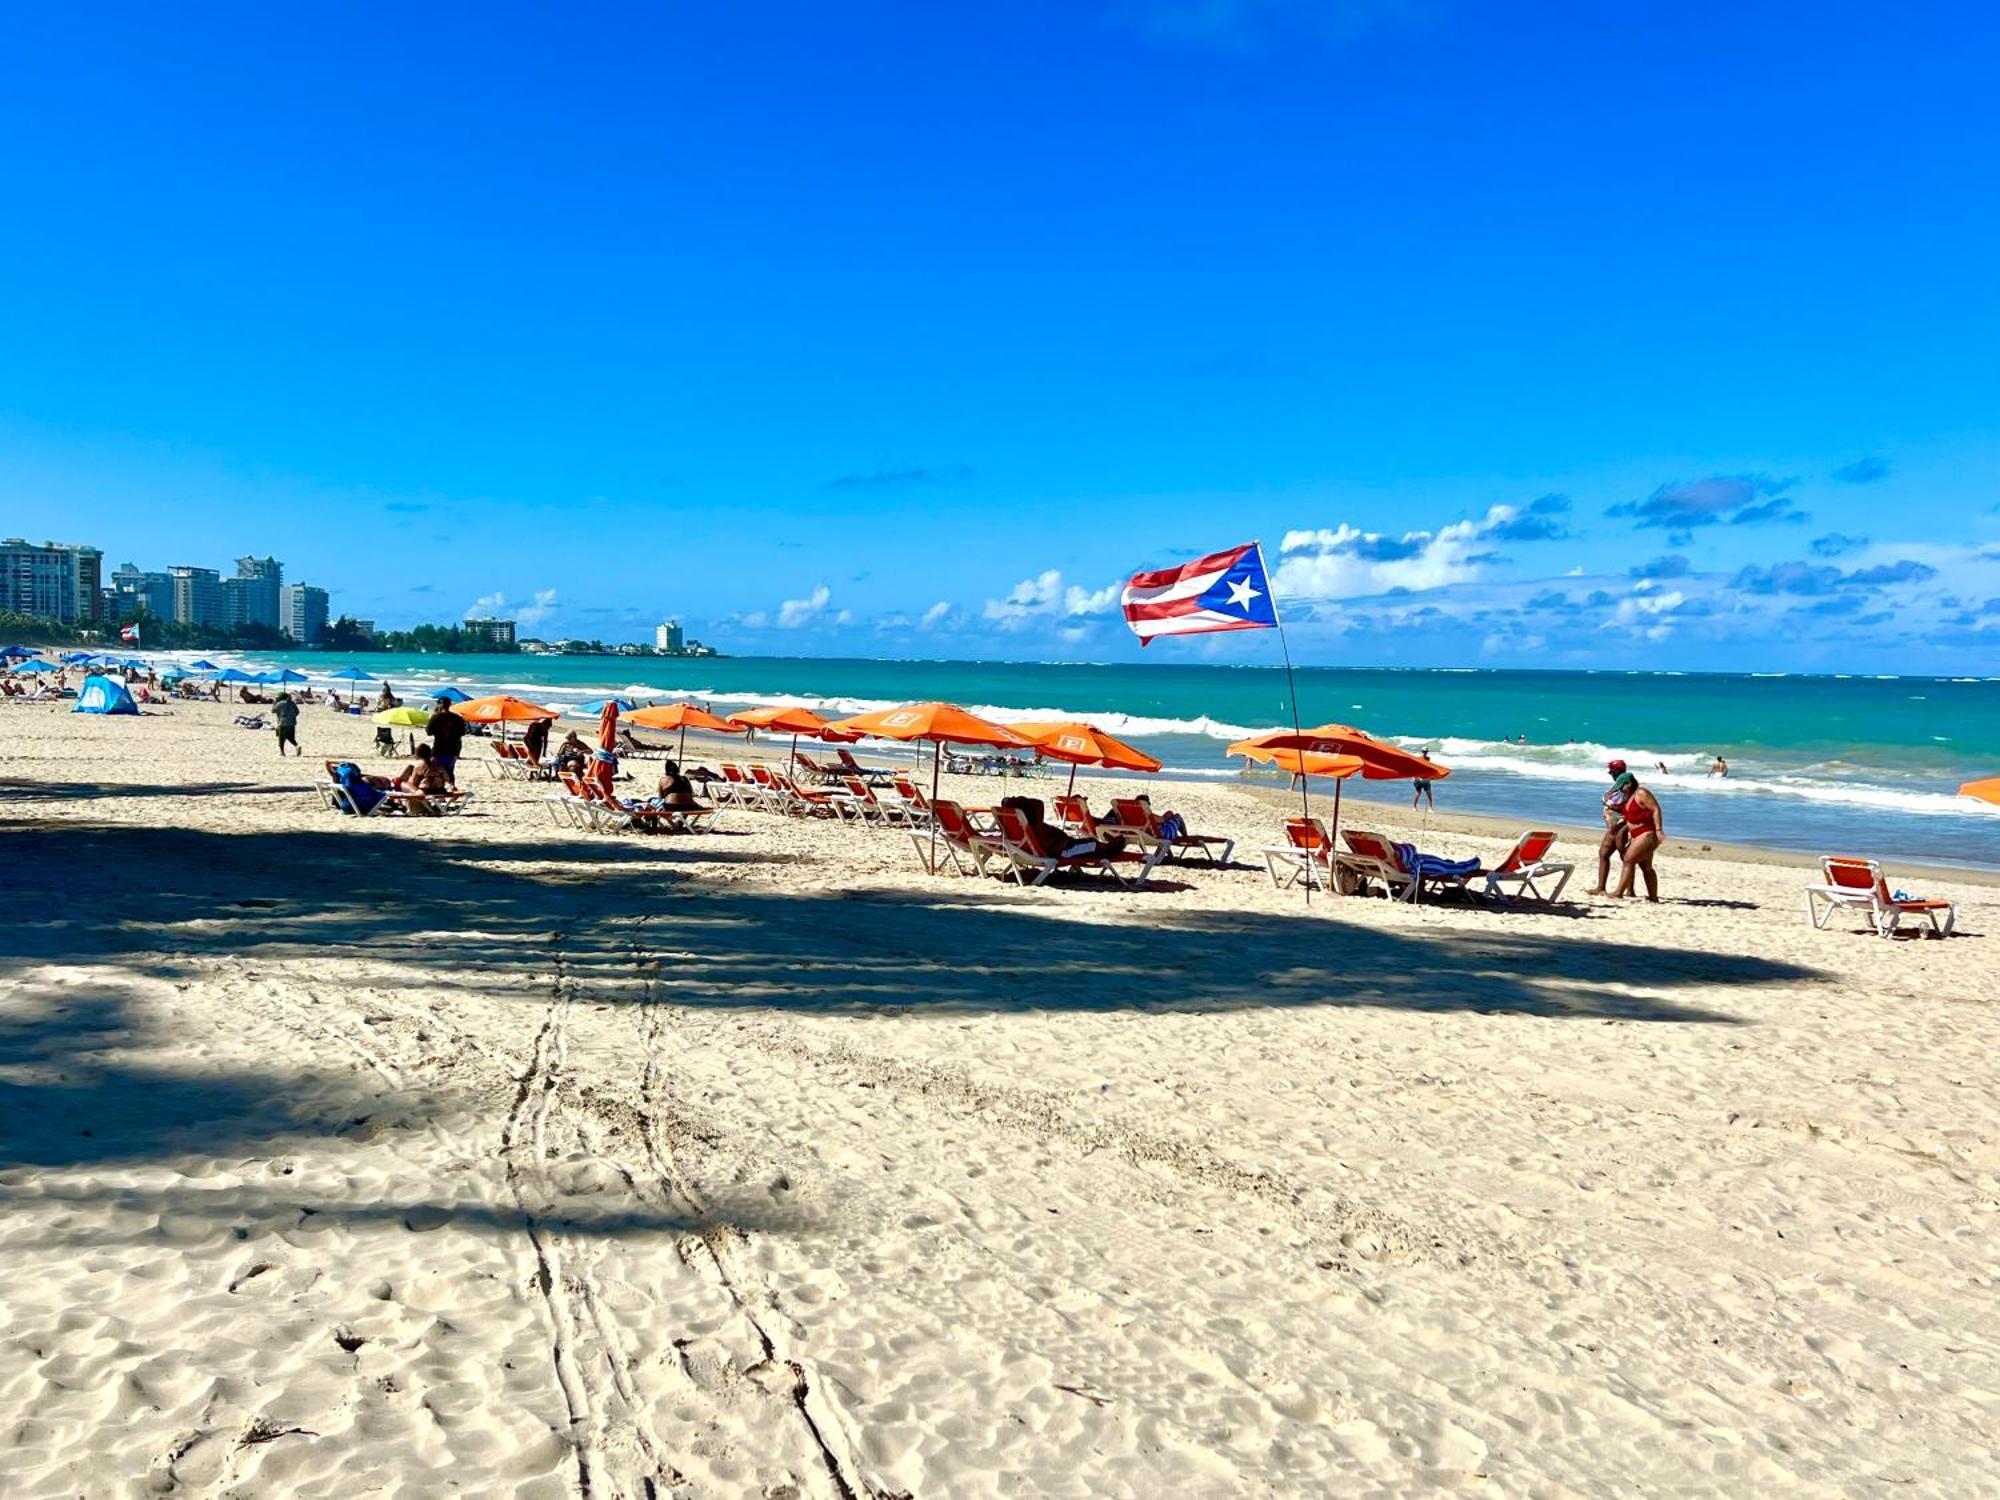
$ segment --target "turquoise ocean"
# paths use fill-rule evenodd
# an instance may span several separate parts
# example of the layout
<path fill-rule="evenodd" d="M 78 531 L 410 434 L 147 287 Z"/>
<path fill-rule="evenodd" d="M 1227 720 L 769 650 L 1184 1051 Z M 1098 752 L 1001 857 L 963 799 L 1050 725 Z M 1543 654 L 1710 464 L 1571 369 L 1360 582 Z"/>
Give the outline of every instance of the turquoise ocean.
<path fill-rule="evenodd" d="M 1525 671 L 1299 669 L 1296 675 L 1302 722 L 1342 721 L 1434 754 L 1453 771 L 1436 789 L 1439 809 L 1593 825 L 1607 758 L 1624 757 L 1660 794 L 1673 836 L 2000 868 L 2000 810 L 1954 795 L 1962 781 L 2000 773 L 2000 677 L 1856 677 Z M 781 658 L 694 659 L 364 655 L 351 664 L 385 677 L 403 697 L 448 683 L 472 692 L 507 691 L 558 706 L 614 692 L 642 698 L 689 698 L 727 710 L 755 702 L 797 702 L 845 713 L 938 697 L 999 718 L 1084 718 L 1149 750 L 1176 776 L 1227 779 L 1246 775 L 1223 751 L 1232 739 L 1291 721 L 1282 669 L 1204 665 L 1115 665 Z M 351 663 L 322 653 L 275 653 L 242 658 L 246 667 L 288 665 L 318 680 Z M 1408 785 L 1355 782 L 1343 796 L 1408 803 Z M 1705 775 L 1716 754 L 1730 762 L 1727 780 Z M 1245 778 L 1280 785 L 1284 778 L 1262 771 Z"/>

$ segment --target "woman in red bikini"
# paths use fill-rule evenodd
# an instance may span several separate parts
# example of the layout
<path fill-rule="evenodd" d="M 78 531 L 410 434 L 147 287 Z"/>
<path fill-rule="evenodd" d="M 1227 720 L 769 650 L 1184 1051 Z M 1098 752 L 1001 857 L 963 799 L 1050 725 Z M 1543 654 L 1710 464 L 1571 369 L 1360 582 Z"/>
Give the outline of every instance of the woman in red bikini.
<path fill-rule="evenodd" d="M 1653 864 L 1653 857 L 1664 837 L 1663 817 L 1659 803 L 1651 792 L 1635 781 L 1622 806 L 1622 817 L 1629 837 L 1624 849 L 1621 873 L 1615 896 L 1622 898 L 1632 896 L 1635 874 L 1643 874 L 1648 902 L 1658 903 L 1658 880 Z"/>

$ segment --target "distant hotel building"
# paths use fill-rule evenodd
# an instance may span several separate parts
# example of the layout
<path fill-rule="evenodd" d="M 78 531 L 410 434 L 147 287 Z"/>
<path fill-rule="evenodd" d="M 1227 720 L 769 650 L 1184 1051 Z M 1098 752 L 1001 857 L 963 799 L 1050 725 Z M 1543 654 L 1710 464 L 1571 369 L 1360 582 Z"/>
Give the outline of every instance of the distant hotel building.
<path fill-rule="evenodd" d="M 306 584 L 283 585 L 280 596 L 279 623 L 285 634 L 302 645 L 317 646 L 324 637 L 329 618 L 329 595 L 327 590 Z"/>
<path fill-rule="evenodd" d="M 685 638 L 682 626 L 677 623 L 670 622 L 657 625 L 655 633 L 655 651 L 665 654 L 680 654 L 685 648 Z"/>
<path fill-rule="evenodd" d="M 173 620 L 177 623 L 195 626 L 221 626 L 225 618 L 225 605 L 220 576 L 217 570 L 184 565 L 169 568 L 173 591 Z"/>
<path fill-rule="evenodd" d="M 237 560 L 236 577 L 222 582 L 222 623 L 231 628 L 254 625 L 276 630 L 281 627 L 280 609 L 284 567 L 274 558 L 245 557 Z"/>
<path fill-rule="evenodd" d="M 477 647 L 512 649 L 516 643 L 516 621 L 503 619 L 465 619 L 462 623 L 462 631 Z"/>
<path fill-rule="evenodd" d="M 128 561 L 113 572 L 106 596 L 108 605 L 107 618 L 115 622 L 146 617 L 164 621 L 172 619 L 174 614 L 174 590 L 172 578 L 166 572 L 144 571 Z"/>
<path fill-rule="evenodd" d="M 90 624 L 100 617 L 102 552 L 92 547 L 47 542 L 37 545 L 14 537 L 0 542 L 0 611 L 38 616 L 73 624 Z"/>

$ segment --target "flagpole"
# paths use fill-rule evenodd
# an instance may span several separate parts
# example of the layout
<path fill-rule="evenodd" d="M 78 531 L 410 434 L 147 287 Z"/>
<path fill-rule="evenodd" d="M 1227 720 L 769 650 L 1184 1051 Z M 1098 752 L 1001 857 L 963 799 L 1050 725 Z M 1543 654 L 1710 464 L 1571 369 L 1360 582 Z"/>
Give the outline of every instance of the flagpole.
<path fill-rule="evenodd" d="M 1292 661 L 1274 586 L 1271 586 L 1270 599 L 1274 622 L 1279 635 L 1286 673 L 1295 737 L 1303 739 Z M 1305 773 L 1304 749 L 1297 752 L 1300 756 L 1300 773 L 1298 777 L 1303 819 L 1310 820 L 1309 793 L 1309 779 Z M 1259 565 L 1269 587 L 1270 573 L 1259 541 L 1254 543 L 1259 555 Z M 1309 908 L 1313 877 L 1311 863 L 1306 865 L 1305 900 Z M 1333 851 L 1328 850 L 1330 883 Z"/>

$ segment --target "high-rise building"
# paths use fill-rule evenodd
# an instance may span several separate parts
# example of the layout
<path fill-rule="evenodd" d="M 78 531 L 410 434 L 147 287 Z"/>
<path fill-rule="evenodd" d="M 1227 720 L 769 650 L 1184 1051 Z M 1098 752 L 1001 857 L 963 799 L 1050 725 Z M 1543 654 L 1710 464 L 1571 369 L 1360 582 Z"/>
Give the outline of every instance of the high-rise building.
<path fill-rule="evenodd" d="M 97 548 L 49 542 L 33 545 L 18 537 L 0 541 L 0 611 L 34 615 L 73 624 L 95 622 L 101 607 L 101 553 Z"/>
<path fill-rule="evenodd" d="M 127 561 L 112 574 L 107 596 L 110 601 L 110 616 L 114 621 L 147 616 L 162 620 L 171 620 L 174 615 L 174 588 L 172 578 L 166 572 L 144 571 Z"/>
<path fill-rule="evenodd" d="M 655 633 L 655 650 L 661 653 L 680 654 L 685 648 L 685 638 L 682 626 L 674 622 L 668 622 L 657 625 Z"/>
<path fill-rule="evenodd" d="M 258 558 L 246 556 L 237 560 L 235 577 L 227 594 L 226 612 L 232 625 L 261 625 L 273 629 L 280 628 L 280 596 L 283 583 L 283 565 L 273 557 Z"/>
<path fill-rule="evenodd" d="M 319 644 L 325 633 L 328 620 L 329 596 L 327 590 L 306 584 L 295 584 L 282 587 L 280 607 L 280 628 L 295 641 L 308 646 Z"/>
<path fill-rule="evenodd" d="M 178 623 L 199 626 L 222 626 L 226 621 L 224 596 L 218 570 L 183 565 L 169 568 L 173 591 L 173 619 Z"/>
<path fill-rule="evenodd" d="M 516 621 L 503 619 L 468 619 L 462 621 L 462 629 L 476 646 L 511 649 L 516 644 Z"/>

